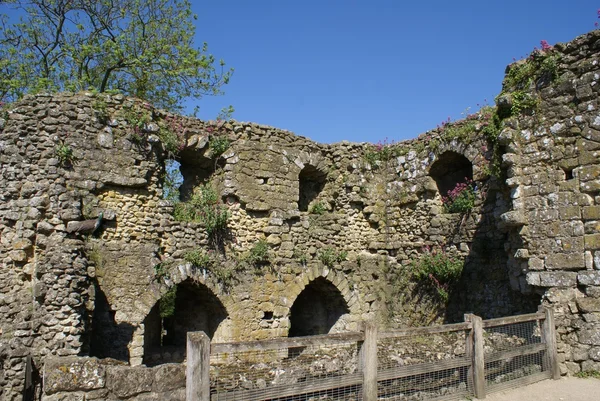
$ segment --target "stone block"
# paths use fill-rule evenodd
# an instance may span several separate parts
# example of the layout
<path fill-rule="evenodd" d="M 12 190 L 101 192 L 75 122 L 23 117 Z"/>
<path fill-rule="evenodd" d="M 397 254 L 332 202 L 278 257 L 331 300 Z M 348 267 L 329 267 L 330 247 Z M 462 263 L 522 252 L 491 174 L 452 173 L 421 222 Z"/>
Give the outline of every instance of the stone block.
<path fill-rule="evenodd" d="M 577 285 L 577 273 L 573 272 L 539 272 L 539 286 L 546 287 L 571 287 Z M 531 284 L 528 279 L 528 282 L 531 286 L 536 284 Z"/>
<path fill-rule="evenodd" d="M 571 355 L 572 360 L 578 362 L 585 360 L 587 360 L 589 356 L 589 347 L 587 346 L 576 346 L 572 348 Z"/>
<path fill-rule="evenodd" d="M 559 209 L 559 216 L 561 220 L 567 220 L 580 219 L 581 217 L 581 208 L 578 206 L 564 206 Z"/>
<path fill-rule="evenodd" d="M 584 372 L 589 372 L 593 371 L 597 372 L 600 371 L 600 362 L 588 361 L 583 361 L 581 365 L 581 370 Z M 595 379 L 590 379 L 593 380 Z"/>
<path fill-rule="evenodd" d="M 577 274 L 577 279 L 580 285 L 593 286 L 600 286 L 600 271 L 584 271 L 586 272 L 581 272 Z"/>
<path fill-rule="evenodd" d="M 580 343 L 589 345 L 600 346 L 600 326 L 591 325 L 579 331 L 578 336 Z"/>
<path fill-rule="evenodd" d="M 144 367 L 132 367 L 118 366 L 116 367 L 110 367 L 107 372 L 106 381 L 107 388 L 118 397 L 126 398 L 145 392 L 150 392 L 152 389 L 154 378 L 154 373 L 152 369 Z"/>
<path fill-rule="evenodd" d="M 528 268 L 531 270 L 543 270 L 544 268 L 544 260 L 536 257 L 533 257 L 528 260 Z"/>
<path fill-rule="evenodd" d="M 600 347 L 594 347 L 590 349 L 588 353 L 589 357 L 590 358 L 595 361 L 600 361 Z"/>
<path fill-rule="evenodd" d="M 585 248 L 588 250 L 593 250 L 600 249 L 600 233 L 596 233 L 596 234 L 585 235 L 584 238 L 585 244 Z"/>
<path fill-rule="evenodd" d="M 580 311 L 584 312 L 585 313 L 596 312 L 600 312 L 600 298 L 596 298 L 586 297 L 585 298 L 581 298 L 577 299 L 577 305 Z"/>
<path fill-rule="evenodd" d="M 65 357 L 61 358 L 49 358 L 45 361 L 44 372 L 45 381 L 44 386 L 47 394 L 53 394 L 59 392 L 68 391 L 72 392 L 77 391 L 84 391 L 102 388 L 105 386 L 105 379 L 106 373 L 105 368 L 97 358 L 79 357 Z"/>
<path fill-rule="evenodd" d="M 186 383 L 186 375 L 185 366 L 182 364 L 165 364 L 155 368 L 155 372 L 153 388 L 153 392 L 167 392 L 185 387 Z"/>
<path fill-rule="evenodd" d="M 546 267 L 549 269 L 572 270 L 585 269 L 585 259 L 583 253 L 556 253 L 558 254 L 549 255 L 546 259 Z"/>
<path fill-rule="evenodd" d="M 590 220 L 600 220 L 600 208 L 599 204 L 594 206 L 588 206 L 583 208 L 583 219 Z"/>

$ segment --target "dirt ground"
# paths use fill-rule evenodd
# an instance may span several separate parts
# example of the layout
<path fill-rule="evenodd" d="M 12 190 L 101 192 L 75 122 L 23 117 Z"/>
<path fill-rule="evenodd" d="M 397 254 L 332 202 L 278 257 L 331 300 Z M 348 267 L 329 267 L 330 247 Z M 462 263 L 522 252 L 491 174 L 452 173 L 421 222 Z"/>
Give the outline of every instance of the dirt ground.
<path fill-rule="evenodd" d="M 487 401 L 600 401 L 600 379 L 589 378 L 585 379 L 570 377 L 564 377 L 558 380 L 546 380 L 527 386 L 512 390 L 489 394 L 485 399 Z"/>

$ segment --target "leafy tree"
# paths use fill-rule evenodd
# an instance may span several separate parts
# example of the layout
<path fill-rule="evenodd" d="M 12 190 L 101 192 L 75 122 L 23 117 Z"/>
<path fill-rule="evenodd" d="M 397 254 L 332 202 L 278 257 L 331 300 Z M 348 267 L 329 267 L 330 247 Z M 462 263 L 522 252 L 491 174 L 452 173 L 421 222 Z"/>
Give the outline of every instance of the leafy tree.
<path fill-rule="evenodd" d="M 206 43 L 200 48 L 195 48 L 192 41 L 196 30 L 193 22 L 197 17 L 193 14 L 189 0 L 6 0 L 0 2 L 0 101 L 12 101 L 25 94 L 43 91 L 64 91 L 95 90 L 99 92 L 115 91 L 145 99 L 156 106 L 179 111 L 185 98 L 221 93 L 220 88 L 229 81 L 232 70 L 225 70 L 223 61 L 218 62 L 207 51 Z M 8 19 L 7 10 L 14 15 Z M 14 22 L 20 14 L 19 22 Z"/>

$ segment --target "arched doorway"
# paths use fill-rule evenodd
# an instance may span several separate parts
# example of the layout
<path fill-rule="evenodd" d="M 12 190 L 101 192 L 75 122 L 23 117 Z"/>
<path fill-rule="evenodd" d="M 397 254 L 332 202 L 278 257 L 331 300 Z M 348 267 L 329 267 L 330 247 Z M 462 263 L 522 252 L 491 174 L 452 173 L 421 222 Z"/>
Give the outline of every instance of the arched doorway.
<path fill-rule="evenodd" d="M 289 337 L 325 334 L 329 333 L 334 326 L 343 315 L 349 313 L 348 307 L 341 293 L 333 284 L 323 277 L 319 277 L 308 284 L 296 299 L 290 310 L 290 324 Z"/>
<path fill-rule="evenodd" d="M 144 321 L 144 364 L 149 365 L 171 362 L 180 362 L 184 359 L 188 332 L 203 331 L 212 338 L 223 320 L 227 318 L 227 311 L 215 294 L 205 285 L 186 280 L 176 286 L 175 294 L 169 293 L 162 297 L 152 309 Z M 164 307 L 167 302 L 171 307 Z"/>

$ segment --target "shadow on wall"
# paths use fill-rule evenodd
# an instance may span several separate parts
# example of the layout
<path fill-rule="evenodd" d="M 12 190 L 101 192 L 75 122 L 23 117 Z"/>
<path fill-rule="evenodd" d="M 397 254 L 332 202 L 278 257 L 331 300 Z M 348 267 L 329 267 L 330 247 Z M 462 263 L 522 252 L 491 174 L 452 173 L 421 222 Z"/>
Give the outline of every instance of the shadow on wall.
<path fill-rule="evenodd" d="M 446 311 L 445 323 L 464 322 L 464 313 L 473 313 L 485 319 L 519 314 L 536 312 L 541 300 L 540 295 L 532 293 L 525 294 L 511 288 L 508 264 L 508 255 L 504 245 L 508 239 L 508 232 L 499 230 L 497 217 L 510 209 L 510 198 L 507 189 L 503 188 L 498 180 L 492 177 L 482 184 L 483 188 L 478 189 L 479 194 L 485 193 L 481 207 L 480 220 L 477 224 L 469 248 L 469 253 L 466 258 L 461 277 L 450 296 Z M 451 237 L 453 243 L 459 244 L 465 233 L 465 221 L 473 217 L 468 214 L 459 220 Z"/>
<path fill-rule="evenodd" d="M 306 336 L 310 335 L 327 334 L 334 326 L 343 315 L 349 313 L 349 309 L 341 293 L 333 284 L 323 277 L 319 277 L 308 284 L 295 300 L 290 311 L 290 322 L 289 337 Z"/>
<path fill-rule="evenodd" d="M 125 323 L 116 323 L 115 318 L 115 311 L 111 310 L 109 303 L 104 293 L 97 282 L 95 282 L 95 306 L 92 318 L 90 345 L 90 356 L 101 358 L 112 358 L 123 361 L 129 362 L 129 354 L 128 345 L 132 339 L 134 328 L 131 324 Z"/>

